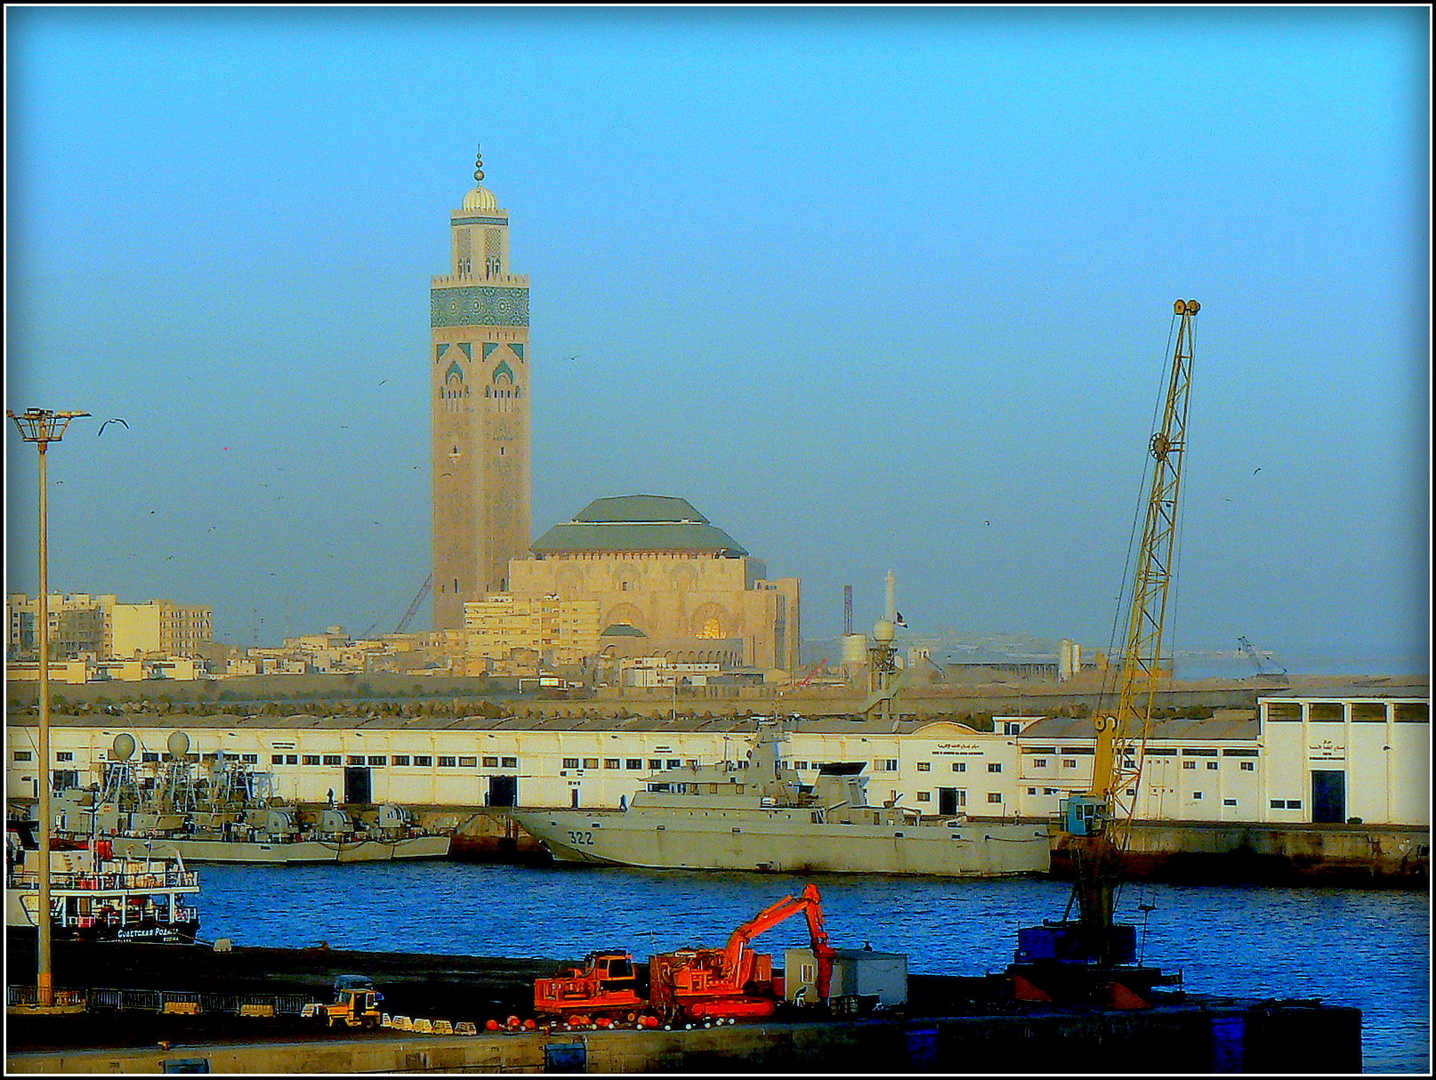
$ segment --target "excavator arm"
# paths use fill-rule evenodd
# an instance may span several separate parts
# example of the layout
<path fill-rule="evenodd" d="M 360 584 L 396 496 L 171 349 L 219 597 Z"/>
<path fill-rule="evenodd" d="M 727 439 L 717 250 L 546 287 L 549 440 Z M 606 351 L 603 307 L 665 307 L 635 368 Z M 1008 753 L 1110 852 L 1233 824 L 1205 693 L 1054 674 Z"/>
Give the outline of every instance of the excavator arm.
<path fill-rule="evenodd" d="M 820 998 L 826 998 L 830 987 L 834 955 L 824 923 L 820 892 L 815 884 L 808 883 L 800 895 L 786 897 L 765 909 L 752 919 L 738 927 L 731 935 L 724 949 L 724 971 L 734 973 L 734 985 L 740 987 L 747 982 L 751 971 L 753 952 L 748 947 L 752 940 L 800 912 L 807 918 L 812 948 L 818 963 L 818 993 Z"/>

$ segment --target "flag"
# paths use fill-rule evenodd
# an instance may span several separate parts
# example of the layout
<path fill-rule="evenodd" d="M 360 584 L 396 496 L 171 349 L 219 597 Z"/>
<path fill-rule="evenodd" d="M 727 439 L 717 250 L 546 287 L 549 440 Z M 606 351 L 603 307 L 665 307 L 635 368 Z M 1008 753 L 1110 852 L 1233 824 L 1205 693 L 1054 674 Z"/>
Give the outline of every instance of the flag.
<path fill-rule="evenodd" d="M 906 628 L 907 626 L 901 613 L 902 612 L 896 612 L 896 625 Z"/>

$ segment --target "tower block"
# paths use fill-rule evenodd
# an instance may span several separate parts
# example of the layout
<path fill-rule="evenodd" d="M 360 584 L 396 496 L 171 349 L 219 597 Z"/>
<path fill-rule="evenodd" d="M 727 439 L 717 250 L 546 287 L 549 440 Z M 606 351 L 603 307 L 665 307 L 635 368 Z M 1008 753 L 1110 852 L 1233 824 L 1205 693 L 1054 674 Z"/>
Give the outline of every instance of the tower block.
<path fill-rule="evenodd" d="M 434 629 L 462 628 L 464 602 L 508 589 L 508 561 L 526 556 L 531 539 L 531 421 L 528 343 L 529 277 L 509 273 L 509 214 L 483 184 L 482 158 L 477 159 L 474 176 L 479 185 L 468 192 L 460 208 L 451 211 L 451 272 L 431 280 L 432 524 Z"/>

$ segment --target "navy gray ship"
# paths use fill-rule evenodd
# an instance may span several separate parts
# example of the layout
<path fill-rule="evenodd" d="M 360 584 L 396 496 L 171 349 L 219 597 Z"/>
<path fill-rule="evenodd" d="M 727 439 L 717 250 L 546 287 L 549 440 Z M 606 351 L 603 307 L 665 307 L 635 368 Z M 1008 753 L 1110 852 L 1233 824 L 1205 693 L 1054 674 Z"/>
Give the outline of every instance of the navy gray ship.
<path fill-rule="evenodd" d="M 654 774 L 619 810 L 516 808 L 505 811 L 561 862 L 609 864 L 644 868 L 761 871 L 792 873 L 877 873 L 981 878 L 1046 873 L 1051 863 L 1047 826 L 954 817 L 930 819 L 899 805 L 872 806 L 867 800 L 865 762 L 841 762 L 822 765 L 814 784 L 805 784 L 781 755 L 786 737 L 777 723 L 762 724 L 746 761 L 667 769 Z"/>

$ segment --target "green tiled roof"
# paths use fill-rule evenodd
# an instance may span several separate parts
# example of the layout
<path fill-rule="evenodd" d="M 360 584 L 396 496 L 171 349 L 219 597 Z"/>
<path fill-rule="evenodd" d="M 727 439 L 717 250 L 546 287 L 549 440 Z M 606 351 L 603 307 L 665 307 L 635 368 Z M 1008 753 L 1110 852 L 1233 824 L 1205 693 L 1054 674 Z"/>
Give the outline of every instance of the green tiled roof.
<path fill-rule="evenodd" d="M 721 554 L 727 557 L 741 557 L 749 553 L 724 531 L 714 526 L 685 499 L 647 494 L 595 499 L 570 521 L 552 527 L 532 544 L 531 550 L 538 555 L 583 551 L 679 551 Z"/>
<path fill-rule="evenodd" d="M 601 637 L 620 636 L 626 636 L 647 637 L 647 635 L 640 629 L 629 624 L 621 623 L 616 624 L 612 624 L 603 630 L 600 635 Z"/>

